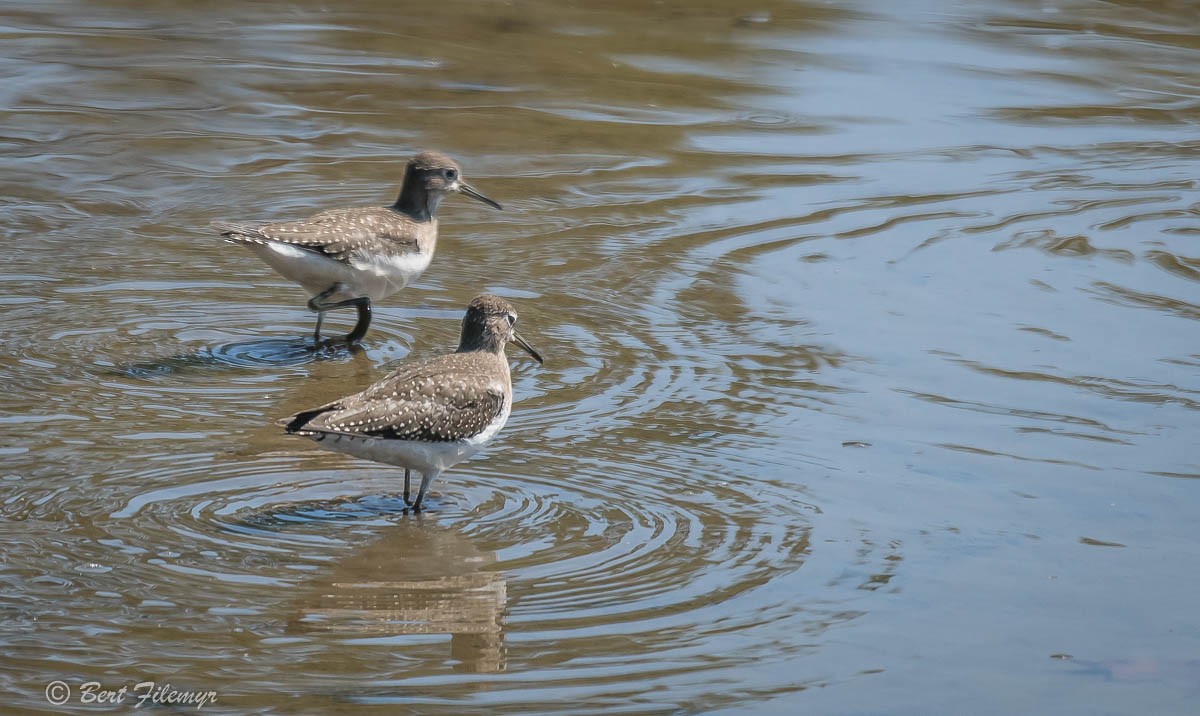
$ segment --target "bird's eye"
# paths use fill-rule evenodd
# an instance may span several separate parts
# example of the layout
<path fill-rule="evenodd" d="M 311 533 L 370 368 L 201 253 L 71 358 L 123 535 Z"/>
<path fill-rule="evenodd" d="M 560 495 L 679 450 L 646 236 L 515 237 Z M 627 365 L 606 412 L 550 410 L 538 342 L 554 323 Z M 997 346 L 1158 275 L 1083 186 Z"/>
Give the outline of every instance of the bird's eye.
<path fill-rule="evenodd" d="M 446 179 L 452 181 L 458 178 L 458 171 L 454 169 L 446 169 L 444 175 Z"/>
<path fill-rule="evenodd" d="M 510 326 L 514 326 L 517 320 L 516 316 L 512 314 L 507 314 L 506 317 L 508 322 Z"/>

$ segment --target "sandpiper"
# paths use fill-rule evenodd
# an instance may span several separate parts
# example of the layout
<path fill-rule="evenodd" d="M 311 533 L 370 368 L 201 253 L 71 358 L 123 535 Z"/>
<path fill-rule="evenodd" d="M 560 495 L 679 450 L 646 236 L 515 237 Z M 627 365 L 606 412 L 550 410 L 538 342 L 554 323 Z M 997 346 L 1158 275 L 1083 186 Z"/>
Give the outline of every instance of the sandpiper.
<path fill-rule="evenodd" d="M 314 409 L 302 411 L 280 421 L 287 433 L 308 437 L 330 449 L 362 458 L 405 467 L 404 502 L 419 512 L 428 487 L 445 470 L 477 452 L 499 432 L 509 418 L 512 402 L 511 371 L 503 349 L 510 339 L 541 364 L 543 359 L 515 330 L 517 314 L 509 302 L 486 293 L 473 299 L 465 312 L 457 352 L 402 365 L 391 374 L 362 391 Z M 415 502 L 409 501 L 410 471 L 421 472 L 422 479 Z"/>
<path fill-rule="evenodd" d="M 437 241 L 437 207 L 447 193 L 459 192 L 498 209 L 503 208 L 462 180 L 460 167 L 453 159 L 439 152 L 423 151 L 408 161 L 400 193 L 394 205 L 383 207 L 357 207 L 332 209 L 303 220 L 258 226 L 223 222 L 212 222 L 226 240 L 247 246 L 279 273 L 302 286 L 312 296 L 306 306 L 318 314 L 313 340 L 319 344 L 321 326 L 326 310 L 356 306 L 359 320 L 344 340 L 353 345 L 362 339 L 370 325 L 372 304 L 407 286 L 431 264 Z"/>

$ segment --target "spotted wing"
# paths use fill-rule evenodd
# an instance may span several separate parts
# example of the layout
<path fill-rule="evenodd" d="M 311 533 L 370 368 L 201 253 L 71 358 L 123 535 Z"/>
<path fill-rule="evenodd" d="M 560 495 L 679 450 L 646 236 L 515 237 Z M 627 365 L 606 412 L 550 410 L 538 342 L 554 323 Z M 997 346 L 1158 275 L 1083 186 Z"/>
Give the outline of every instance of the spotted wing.
<path fill-rule="evenodd" d="M 287 432 L 306 435 L 333 433 L 427 442 L 450 442 L 472 437 L 482 432 L 504 411 L 504 395 L 501 387 L 485 376 L 446 369 L 445 361 L 436 359 L 428 363 L 405 367 L 362 392 L 313 410 L 296 414 L 285 421 Z"/>
<path fill-rule="evenodd" d="M 314 252 L 340 262 L 349 264 L 355 258 L 366 255 L 417 252 L 418 245 L 407 218 L 391 209 L 381 207 L 331 210 L 301 221 L 285 222 L 256 227 L 244 224 L 214 222 L 213 226 L 228 240 L 235 243 L 283 243 Z"/>

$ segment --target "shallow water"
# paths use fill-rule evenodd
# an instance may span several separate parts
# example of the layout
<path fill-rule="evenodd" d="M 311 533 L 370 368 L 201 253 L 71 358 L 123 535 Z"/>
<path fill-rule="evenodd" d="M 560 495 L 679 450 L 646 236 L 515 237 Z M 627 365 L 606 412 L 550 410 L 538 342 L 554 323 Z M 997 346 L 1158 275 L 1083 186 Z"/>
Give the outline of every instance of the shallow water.
<path fill-rule="evenodd" d="M 1189 2 L 614 3 L 592 10 L 551 3 L 153 4 L 126 2 L 11 3 L 1 8 L 3 132 L 0 360 L 1 702 L 14 710 L 47 709 L 46 684 L 64 680 L 78 711 L 84 681 L 112 690 L 146 681 L 219 694 L 203 713 L 475 712 L 770 713 L 1191 713 L 1200 694 L 1196 515 L 1200 502 L 1199 200 L 1200 17 Z M 489 451 L 443 475 L 423 516 L 402 514 L 397 472 L 281 436 L 274 419 L 364 387 L 401 360 L 452 348 L 463 305 L 483 289 L 510 297 L 545 368 L 512 351 L 517 402 L 509 426 Z M 301 350 L 312 323 L 301 292 L 207 228 L 209 221 L 294 219 L 333 206 L 390 202 L 406 156 L 426 146 L 452 153 L 476 187 L 507 206 L 502 214 L 459 197 L 443 205 L 439 257 L 417 284 L 380 305 L 363 354 Z"/>

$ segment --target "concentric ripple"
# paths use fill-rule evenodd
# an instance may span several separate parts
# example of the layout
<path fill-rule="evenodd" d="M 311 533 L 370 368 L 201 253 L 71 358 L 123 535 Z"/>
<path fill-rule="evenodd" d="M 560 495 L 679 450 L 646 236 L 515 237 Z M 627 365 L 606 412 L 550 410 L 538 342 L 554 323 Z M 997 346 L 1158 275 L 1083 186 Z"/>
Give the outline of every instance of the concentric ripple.
<path fill-rule="evenodd" d="M 44 710 L 46 683 L 96 680 L 113 689 L 148 678 L 220 693 L 211 713 L 969 713 L 982 702 L 1014 714 L 1044 702 L 1186 713 L 1196 694 L 1170 669 L 1200 648 L 1176 617 L 1190 612 L 1198 407 L 1196 200 L 1196 13 L 1185 3 L 944 3 L 913 14 L 896 3 L 738 2 L 504 5 L 426 4 L 414 15 L 380 3 L 236 4 L 216 23 L 193 4 L 75 1 L 3 9 L 6 131 L 1 218 L 8 253 L 0 271 L 0 495 L 1 690 L 13 710 Z M 358 461 L 280 432 L 278 419 L 369 386 L 399 362 L 453 349 L 465 303 L 484 290 L 513 299 L 523 335 L 548 359 L 543 367 L 512 351 L 515 410 L 495 444 L 437 481 L 420 516 L 404 510 L 401 469 Z M 303 292 L 206 228 L 213 219 L 282 221 L 338 206 L 392 202 L 408 155 L 420 147 L 447 150 L 503 213 L 451 196 L 439 208 L 439 253 L 418 282 L 379 305 L 363 351 L 312 350 Z M 1094 686 L 1075 664 L 1134 664 L 1167 679 Z M 348 329 L 345 311 L 327 318 L 331 336 Z"/>

